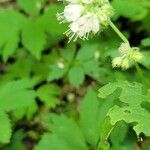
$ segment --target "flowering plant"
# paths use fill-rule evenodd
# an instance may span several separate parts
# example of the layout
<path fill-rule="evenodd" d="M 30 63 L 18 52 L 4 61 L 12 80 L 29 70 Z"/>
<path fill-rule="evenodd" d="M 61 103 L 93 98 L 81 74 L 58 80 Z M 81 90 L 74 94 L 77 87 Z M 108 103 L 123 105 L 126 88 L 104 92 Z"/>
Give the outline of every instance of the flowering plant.
<path fill-rule="evenodd" d="M 150 150 L 150 65 L 150 23 L 149 19 L 150 9 L 150 0 L 57 0 L 0 0 L 0 150 L 106 150 Z"/>
<path fill-rule="evenodd" d="M 108 26 L 110 18 L 112 15 L 113 10 L 112 9 L 111 5 L 110 5 L 108 0 L 77 0 L 75 1 L 67 0 L 65 1 L 67 5 L 66 7 L 65 5 L 64 12 L 57 14 L 58 20 L 62 23 L 68 22 L 69 24 L 69 29 L 64 33 L 69 37 L 69 41 L 73 40 L 76 41 L 78 37 L 84 40 L 89 38 L 90 34 L 95 34 L 102 31 L 102 30 Z"/>

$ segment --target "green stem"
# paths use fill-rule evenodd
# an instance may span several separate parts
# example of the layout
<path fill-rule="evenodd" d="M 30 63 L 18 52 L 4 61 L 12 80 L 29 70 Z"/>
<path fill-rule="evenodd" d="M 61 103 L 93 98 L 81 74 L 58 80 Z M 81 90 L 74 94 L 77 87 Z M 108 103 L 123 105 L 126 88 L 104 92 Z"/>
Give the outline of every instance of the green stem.
<path fill-rule="evenodd" d="M 129 43 L 128 39 L 123 35 L 115 25 L 112 21 L 111 23 L 111 20 L 109 20 L 109 24 L 116 33 L 125 43 Z"/>
<path fill-rule="evenodd" d="M 123 41 L 123 42 L 128 43 L 129 43 L 128 39 L 123 35 L 115 25 L 112 21 L 111 23 L 111 20 L 109 20 L 109 24 L 116 33 Z M 142 80 L 145 84 L 145 85 L 149 87 L 150 86 L 147 81 L 146 81 L 144 77 L 141 69 L 137 63 L 135 61 L 135 66 L 140 79 L 141 79 L 141 82 Z"/>

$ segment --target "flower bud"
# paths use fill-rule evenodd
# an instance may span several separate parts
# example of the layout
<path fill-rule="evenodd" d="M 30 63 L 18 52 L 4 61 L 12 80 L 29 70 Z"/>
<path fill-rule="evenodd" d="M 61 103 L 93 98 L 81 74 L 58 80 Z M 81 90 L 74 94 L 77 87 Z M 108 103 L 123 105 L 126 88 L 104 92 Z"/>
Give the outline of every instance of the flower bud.
<path fill-rule="evenodd" d="M 118 67 L 120 67 L 122 62 L 122 58 L 120 57 L 116 57 L 118 58 L 114 58 L 112 62 L 112 64 L 113 68 Z"/>
<path fill-rule="evenodd" d="M 119 51 L 121 54 L 122 55 L 126 54 L 130 51 L 131 47 L 130 47 L 129 43 L 122 43 L 120 47 L 119 46 Z"/>
<path fill-rule="evenodd" d="M 63 67 L 65 67 L 63 62 L 60 61 L 58 62 L 57 63 L 58 68 L 63 69 L 65 68 Z"/>
<path fill-rule="evenodd" d="M 144 58 L 143 57 L 142 53 L 138 50 L 136 48 L 135 52 L 133 47 L 133 51 L 132 58 L 131 59 L 136 62 L 142 62 L 140 61 Z"/>
<path fill-rule="evenodd" d="M 127 70 L 130 66 L 129 67 L 129 62 L 128 58 L 124 58 L 126 59 L 123 59 L 121 66 L 123 70 Z"/>

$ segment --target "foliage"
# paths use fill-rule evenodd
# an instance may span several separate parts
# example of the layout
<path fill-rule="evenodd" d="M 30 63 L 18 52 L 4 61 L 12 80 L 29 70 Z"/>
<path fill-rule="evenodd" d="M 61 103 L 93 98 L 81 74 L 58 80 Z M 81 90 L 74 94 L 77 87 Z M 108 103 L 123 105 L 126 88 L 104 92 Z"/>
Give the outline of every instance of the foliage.
<path fill-rule="evenodd" d="M 150 4 L 149 0 L 110 0 L 114 10 L 114 15 L 112 20 L 121 31 L 129 40 L 132 48 L 139 47 L 141 54 L 142 52 L 143 59 L 137 63 L 133 64 L 129 70 L 124 71 L 118 68 L 112 68 L 111 61 L 120 55 L 118 51 L 121 41 L 111 28 L 107 24 L 107 28 L 102 32 L 86 40 L 79 39 L 75 42 L 68 43 L 68 38 L 63 34 L 68 28 L 69 24 L 60 24 L 55 14 L 63 12 L 64 7 L 61 3 L 55 0 L 0 0 L 0 150 L 28 150 L 32 149 L 37 150 L 150 150 L 150 131 L 149 127 L 150 121 L 150 44 Z"/>
<path fill-rule="evenodd" d="M 111 83 L 107 85 L 106 85 L 99 90 L 99 96 L 103 98 L 106 98 L 108 95 L 113 93 L 117 88 L 122 88 L 120 96 L 119 94 L 119 99 L 123 104 L 124 102 L 124 106 L 118 106 L 116 105 L 111 108 L 108 113 L 108 116 L 110 116 L 112 125 L 113 124 L 116 124 L 118 121 L 123 120 L 128 123 L 133 123 L 133 128 L 137 134 L 138 135 L 140 135 L 140 133 L 144 133 L 145 135 L 150 136 L 149 126 L 149 115 L 150 117 L 148 110 L 142 106 L 142 103 L 147 102 L 149 102 L 149 98 L 147 95 L 143 95 L 142 92 L 142 87 L 141 85 L 137 83 L 133 84 L 134 85 L 124 82 L 122 83 Z"/>

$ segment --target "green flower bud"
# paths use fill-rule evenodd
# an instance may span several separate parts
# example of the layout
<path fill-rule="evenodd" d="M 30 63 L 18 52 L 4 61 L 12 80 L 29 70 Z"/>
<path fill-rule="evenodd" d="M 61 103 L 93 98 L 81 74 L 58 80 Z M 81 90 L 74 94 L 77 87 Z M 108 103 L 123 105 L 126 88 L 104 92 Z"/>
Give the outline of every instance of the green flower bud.
<path fill-rule="evenodd" d="M 124 58 L 126 59 L 123 59 L 121 66 L 123 70 L 126 70 L 130 67 L 128 58 Z"/>
<path fill-rule="evenodd" d="M 120 57 L 116 57 L 118 58 L 113 59 L 112 64 L 113 68 L 118 67 L 120 67 L 122 63 L 122 58 Z"/>

